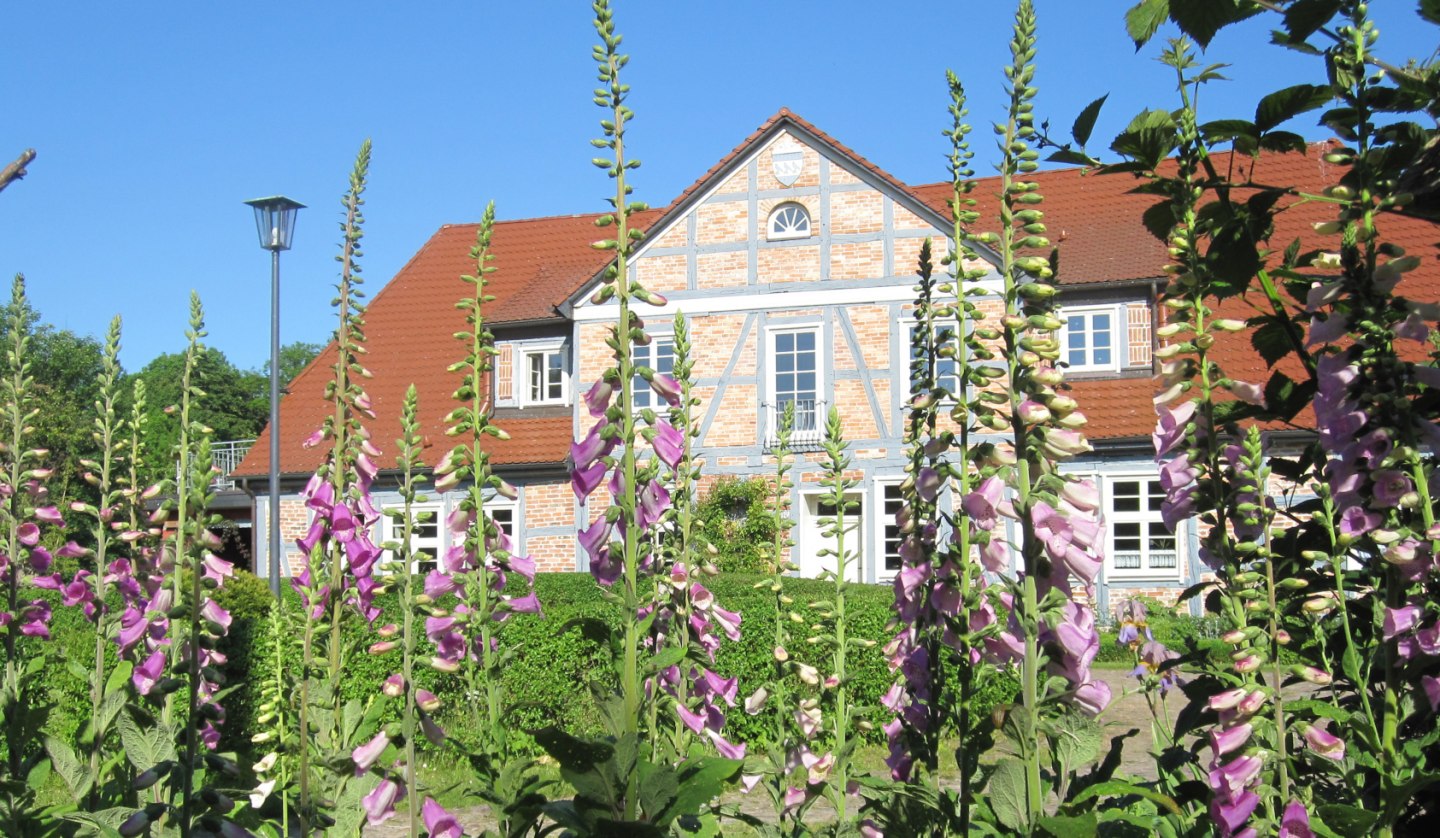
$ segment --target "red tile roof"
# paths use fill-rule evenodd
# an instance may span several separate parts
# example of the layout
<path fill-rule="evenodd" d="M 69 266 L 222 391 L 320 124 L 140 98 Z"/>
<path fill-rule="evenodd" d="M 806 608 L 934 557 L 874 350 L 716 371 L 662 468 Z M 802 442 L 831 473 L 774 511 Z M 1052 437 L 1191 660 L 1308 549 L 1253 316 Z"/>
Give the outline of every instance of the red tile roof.
<path fill-rule="evenodd" d="M 369 425 L 376 444 L 386 451 L 399 435 L 399 414 L 406 390 L 413 382 L 420 395 L 421 427 L 428 444 L 447 450 L 443 417 L 453 408 L 449 395 L 459 385 L 459 375 L 445 369 L 463 356 L 464 348 L 452 335 L 466 328 L 463 313 L 452 304 L 472 291 L 459 277 L 475 270 L 469 255 L 479 224 L 444 225 L 373 299 L 366 314 L 366 364 L 375 377 L 366 385 L 379 419 Z M 495 227 L 490 291 L 496 298 L 486 312 L 491 326 L 538 321 L 565 322 L 555 309 L 573 290 L 604 267 L 607 255 L 588 246 L 602 236 L 594 225 L 595 214 L 498 222 Z M 335 355 L 333 343 L 290 384 L 292 395 L 281 402 L 282 473 L 291 474 L 311 471 L 322 461 L 323 449 L 301 449 L 300 442 L 320 427 L 329 405 L 321 396 L 332 371 Z M 573 423 L 567 419 L 524 419 L 506 423 L 513 439 L 506 442 L 491 441 L 496 464 L 556 463 L 565 459 Z M 268 428 L 235 471 L 238 476 L 268 473 Z M 641 213 L 636 222 L 646 226 L 657 213 Z"/>
<path fill-rule="evenodd" d="M 403 392 L 413 382 L 421 394 L 422 429 L 429 443 L 444 451 L 444 417 L 459 377 L 444 370 L 464 351 L 451 334 L 464 328 L 463 315 L 451 305 L 469 290 L 458 278 L 474 268 L 469 256 L 477 224 L 443 226 L 375 298 L 367 315 L 368 364 L 375 376 L 368 388 L 380 419 L 371 428 L 381 449 L 393 447 Z M 1050 239 L 1060 248 L 1060 282 L 1074 286 L 1157 279 L 1166 260 L 1164 248 L 1141 224 L 1141 215 L 1158 198 L 1130 193 L 1136 182 L 1129 175 L 1097 175 L 1074 168 L 1032 174 L 1039 185 Z M 575 215 L 501 222 L 496 224 L 489 322 L 493 325 L 566 321 L 556 308 L 584 287 L 606 264 L 606 255 L 588 246 L 602 234 L 593 224 L 596 215 Z M 1149 379 L 1124 379 L 1074 381 L 1075 396 L 1091 420 L 1088 433 L 1097 440 L 1144 437 L 1154 426 Z M 755 143 L 782 123 L 798 126 L 894 188 L 948 217 L 949 183 L 907 186 L 783 108 L 662 210 L 644 212 L 636 221 L 644 228 L 677 211 Z M 309 472 L 321 461 L 322 449 L 303 450 L 298 443 L 321 425 L 327 404 L 320 396 L 330 372 L 334 351 L 330 347 L 292 383 L 293 396 L 282 401 L 282 471 L 289 474 Z M 492 446 L 496 464 L 555 464 L 565 459 L 572 430 L 571 419 L 519 419 L 505 424 L 513 439 Z M 1440 301 L 1440 272 L 1436 260 L 1437 225 L 1412 218 L 1387 217 L 1381 226 L 1383 235 L 1427 259 L 1399 290 L 1414 300 Z M 1296 185 L 1312 193 L 1337 180 L 1340 170 L 1323 162 L 1315 146 L 1306 154 L 1264 154 L 1256 163 L 1241 157 L 1235 162 L 1257 182 Z M 1277 219 L 1271 242 L 1278 253 L 1295 237 L 1310 238 L 1311 224 L 1331 216 L 1325 204 L 1291 201 Z M 1262 383 L 1269 376 L 1243 334 L 1220 348 L 1217 358 L 1230 374 Z M 999 178 L 983 178 L 975 191 L 983 230 L 995 217 Z M 235 473 L 256 476 L 267 471 L 268 438 L 264 433 Z M 1244 317 L 1255 312 L 1244 299 L 1235 299 L 1223 306 L 1226 316 Z"/>

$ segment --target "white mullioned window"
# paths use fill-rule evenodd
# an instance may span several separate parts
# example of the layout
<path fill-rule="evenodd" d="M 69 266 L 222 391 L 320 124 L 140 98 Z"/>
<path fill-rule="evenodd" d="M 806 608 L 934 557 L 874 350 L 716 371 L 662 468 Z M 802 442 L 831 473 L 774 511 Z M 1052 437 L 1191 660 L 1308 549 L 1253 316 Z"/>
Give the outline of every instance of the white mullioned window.
<path fill-rule="evenodd" d="M 903 505 L 903 498 L 899 484 L 888 483 L 881 485 L 880 553 L 881 559 L 878 576 L 881 581 L 888 580 L 902 569 L 902 563 L 899 550 L 904 537 L 896 517 Z"/>
<path fill-rule="evenodd" d="M 794 429 L 796 436 L 802 439 L 812 436 L 821 430 L 824 420 L 820 412 L 820 395 L 822 390 L 818 327 L 773 330 L 768 335 L 770 355 L 769 397 L 773 409 L 772 428 L 776 427 L 787 403 L 794 404 Z"/>
<path fill-rule="evenodd" d="M 772 240 L 779 240 L 805 238 L 811 235 L 811 220 L 808 211 L 800 204 L 787 202 L 779 205 L 770 212 L 767 228 L 767 239 Z"/>
<path fill-rule="evenodd" d="M 440 520 L 442 509 L 439 504 L 420 504 L 411 507 L 412 523 L 410 545 L 412 559 L 411 573 L 423 575 L 435 569 L 443 544 Z M 404 522 L 393 516 L 397 513 L 403 513 L 403 507 L 391 507 L 386 509 L 383 519 L 383 542 L 399 544 L 404 536 Z M 382 561 L 391 562 L 397 558 L 396 551 L 386 550 Z"/>
<path fill-rule="evenodd" d="M 657 374 L 673 375 L 675 356 L 673 334 L 653 337 L 648 345 L 636 345 L 632 347 L 632 359 L 636 365 L 649 367 Z M 658 398 L 645 380 L 637 375 L 632 383 L 632 391 L 634 395 L 634 403 L 637 408 L 653 408 L 658 410 L 661 405 Z"/>
<path fill-rule="evenodd" d="M 952 357 L 936 357 L 936 384 L 945 388 L 954 396 L 959 396 L 960 390 L 957 361 Z M 935 329 L 935 343 L 937 348 L 948 344 L 953 346 L 955 342 L 954 329 L 938 325 Z M 911 326 L 906 336 L 910 343 L 910 358 L 912 362 L 919 359 L 923 350 L 915 345 L 914 339 L 919 326 Z M 912 395 L 916 395 L 916 382 L 912 376 L 908 391 Z M 911 372 L 907 368 L 907 376 Z"/>
<path fill-rule="evenodd" d="M 1165 496 L 1157 477 L 1151 474 L 1128 476 L 1107 475 L 1105 479 L 1105 516 L 1110 533 L 1109 566 L 1108 571 L 1111 577 L 1154 577 L 1179 578 L 1182 568 L 1181 553 L 1182 535 L 1187 524 L 1181 524 L 1178 533 L 1171 533 L 1162 519 L 1160 509 Z"/>
<path fill-rule="evenodd" d="M 1071 371 L 1118 371 L 1122 364 L 1122 350 L 1129 352 L 1120 339 L 1122 333 L 1119 307 L 1112 305 L 1098 306 L 1066 306 L 1061 309 L 1060 316 L 1063 324 L 1058 334 L 1061 361 L 1067 363 Z"/>

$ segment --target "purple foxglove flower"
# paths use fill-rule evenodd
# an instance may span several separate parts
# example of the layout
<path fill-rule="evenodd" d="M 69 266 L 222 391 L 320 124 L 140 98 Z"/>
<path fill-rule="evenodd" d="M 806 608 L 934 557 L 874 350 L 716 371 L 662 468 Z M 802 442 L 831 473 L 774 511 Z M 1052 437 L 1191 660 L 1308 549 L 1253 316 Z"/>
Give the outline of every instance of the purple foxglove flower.
<path fill-rule="evenodd" d="M 331 509 L 331 533 L 335 540 L 341 543 L 346 543 L 355 537 L 357 525 L 357 521 L 348 506 L 339 503 Z"/>
<path fill-rule="evenodd" d="M 1110 704 L 1112 697 L 1112 692 L 1106 681 L 1092 680 L 1080 685 L 1075 691 L 1072 697 L 1073 704 L 1083 712 L 1093 717 L 1098 715 Z"/>
<path fill-rule="evenodd" d="M 88 578 L 93 575 L 89 570 L 78 570 L 72 581 L 62 588 L 62 604 L 68 607 L 73 607 L 83 602 L 88 603 L 94 600 L 93 591 L 88 582 Z"/>
<path fill-rule="evenodd" d="M 975 527 L 987 531 L 993 529 L 997 519 L 997 507 L 1003 497 L 1004 483 L 997 477 L 992 475 L 984 480 L 962 500 L 963 509 Z"/>
<path fill-rule="evenodd" d="M 1247 722 L 1240 725 L 1227 728 L 1214 728 L 1209 732 L 1210 741 L 1215 760 L 1243 746 L 1249 739 L 1253 732 L 1253 726 Z"/>
<path fill-rule="evenodd" d="M 936 582 L 932 586 L 930 603 L 936 612 L 944 615 L 953 617 L 959 614 L 963 603 L 960 591 L 954 585 L 947 582 Z"/>
<path fill-rule="evenodd" d="M 1314 725 L 1303 728 L 1302 735 L 1308 745 L 1318 755 L 1338 762 L 1344 759 L 1346 746 L 1344 741 L 1338 737 Z"/>
<path fill-rule="evenodd" d="M 318 481 L 318 477 L 312 478 L 312 482 L 318 482 L 312 491 L 307 489 L 308 496 L 305 504 L 308 508 L 327 516 L 334 505 L 334 488 L 330 483 Z"/>
<path fill-rule="evenodd" d="M 133 669 L 131 679 L 139 695 L 148 695 L 163 674 L 166 657 L 164 651 L 156 650 L 143 662 Z"/>
<path fill-rule="evenodd" d="M 211 579 L 218 583 L 223 583 L 227 579 L 233 576 L 234 570 L 233 563 L 227 561 L 212 553 L 207 552 L 202 561 L 204 569 L 204 577 Z"/>
<path fill-rule="evenodd" d="M 355 776 L 360 776 L 367 772 L 389 745 L 389 737 L 382 731 L 374 737 L 367 743 L 353 749 L 351 754 L 355 767 Z"/>
<path fill-rule="evenodd" d="M 1414 484 L 1409 476 L 1395 469 L 1382 469 L 1374 472 L 1371 476 L 1374 482 L 1372 507 L 1382 509 L 1393 508 L 1399 505 L 1401 499 L 1408 493 L 1414 491 Z"/>
<path fill-rule="evenodd" d="M 395 816 L 395 803 L 404 797 L 404 789 L 392 780 L 387 778 L 382 781 L 376 788 L 362 798 L 362 807 L 366 813 L 367 823 L 372 826 L 376 826 Z"/>
<path fill-rule="evenodd" d="M 1060 496 L 1078 511 L 1085 512 L 1094 512 L 1100 508 L 1100 498 L 1098 489 L 1093 480 L 1070 480 L 1065 483 Z"/>
<path fill-rule="evenodd" d="M 1099 557 L 1091 555 L 1073 544 L 1069 544 L 1062 555 L 1055 557 L 1056 568 L 1068 574 L 1076 577 L 1088 584 L 1096 580 L 1102 565 L 1102 561 Z"/>
<path fill-rule="evenodd" d="M 1233 381 L 1229 389 L 1240 400 L 1259 407 L 1265 407 L 1265 398 L 1263 388 L 1256 384 L 1244 381 Z"/>
<path fill-rule="evenodd" d="M 796 787 L 789 787 L 786 792 L 783 799 L 783 812 L 787 813 L 803 804 L 811 795 L 804 789 Z"/>
<path fill-rule="evenodd" d="M 537 614 L 541 614 L 541 605 L 536 594 L 533 591 L 524 597 L 518 597 L 505 600 L 505 605 L 508 610 L 515 613 Z"/>
<path fill-rule="evenodd" d="M 1393 640 L 1397 635 L 1410 632 L 1419 622 L 1423 615 L 1423 608 L 1419 605 L 1414 604 L 1396 608 L 1386 607 L 1383 622 L 1383 640 Z"/>
<path fill-rule="evenodd" d="M 1187 401 L 1174 408 L 1164 405 L 1157 405 L 1156 410 L 1160 418 L 1152 438 L 1157 456 L 1167 454 L 1183 441 L 1185 431 L 1196 410 L 1197 402 Z"/>
<path fill-rule="evenodd" d="M 399 673 L 394 673 L 385 680 L 382 685 L 382 693 L 387 696 L 392 697 L 399 697 L 404 693 L 405 687 L 405 682 L 403 676 Z"/>
<path fill-rule="evenodd" d="M 532 558 L 524 556 L 512 556 L 507 561 L 507 565 L 511 571 L 525 578 L 529 583 L 533 585 L 537 568 L 536 563 Z"/>
<path fill-rule="evenodd" d="M 597 553 L 591 556 L 589 564 L 589 570 L 598 583 L 607 587 L 615 583 L 623 570 L 623 562 L 615 560 L 608 547 L 602 547 Z"/>
<path fill-rule="evenodd" d="M 26 521 L 19 526 L 17 530 L 18 538 L 21 544 L 27 547 L 33 547 L 39 542 L 40 534 L 39 528 L 35 523 Z"/>
<path fill-rule="evenodd" d="M 640 493 L 639 502 L 636 512 L 636 525 L 643 530 L 647 530 L 659 521 L 664 513 L 671 507 L 671 499 L 668 490 L 655 479 L 646 484 Z"/>
<path fill-rule="evenodd" d="M 1432 712 L 1436 712 L 1440 707 L 1440 680 L 1433 676 L 1427 675 L 1423 675 L 1420 680 L 1421 686 L 1432 709 Z"/>
<path fill-rule="evenodd" d="M 1370 512 L 1359 506 L 1350 506 L 1341 513 L 1340 528 L 1341 535 L 1354 536 L 1359 536 L 1376 529 L 1383 521 L 1378 514 Z"/>
<path fill-rule="evenodd" d="M 1254 755 L 1241 755 L 1227 764 L 1217 766 L 1210 771 L 1210 786 L 1216 791 L 1217 795 L 1233 799 L 1242 793 L 1258 775 L 1263 766 L 1262 758 Z"/>
<path fill-rule="evenodd" d="M 764 706 L 769 696 L 768 690 L 762 686 L 744 700 L 744 711 L 749 715 L 757 715 Z"/>
<path fill-rule="evenodd" d="M 726 679 L 707 669 L 703 669 L 700 676 L 708 690 L 721 697 L 728 705 L 733 707 L 736 701 L 738 686 L 738 677 L 733 677 Z"/>
<path fill-rule="evenodd" d="M 604 432 L 610 425 L 607 421 L 602 420 L 593 426 L 584 439 L 571 445 L 570 452 L 570 460 L 574 468 L 581 469 L 588 467 L 600 457 L 606 455 L 616 444 L 614 435 L 607 439 L 603 436 Z"/>
<path fill-rule="evenodd" d="M 988 542 L 980 548 L 980 558 L 982 566 L 990 572 L 999 573 L 1006 571 L 1010 564 L 1008 545 L 1004 539 L 993 535 Z"/>
<path fill-rule="evenodd" d="M 1332 343 L 1348 332 L 1349 324 L 1346 318 L 1337 313 L 1332 313 L 1327 318 L 1316 315 L 1311 319 L 1305 345 L 1308 348 L 1318 344 Z"/>
<path fill-rule="evenodd" d="M 1195 511 L 1195 497 L 1196 485 L 1192 484 L 1170 495 L 1162 502 L 1161 516 L 1164 523 L 1170 532 L 1174 533 L 1181 522 L 1192 517 Z"/>
<path fill-rule="evenodd" d="M 584 468 L 573 468 L 570 473 L 573 490 L 578 500 L 583 502 L 600 484 L 603 480 L 606 472 L 606 465 L 601 461 L 597 461 Z"/>
<path fill-rule="evenodd" d="M 1237 707 L 1248 694 L 1244 688 L 1236 688 L 1211 695 L 1207 703 L 1210 709 L 1218 711 L 1231 710 Z"/>
<path fill-rule="evenodd" d="M 722 757 L 729 759 L 744 759 L 747 747 L 744 743 L 734 744 L 728 741 L 716 730 L 707 727 L 705 732 Z"/>
<path fill-rule="evenodd" d="M 34 516 L 39 522 L 55 526 L 63 526 L 64 522 L 60 512 L 55 506 L 45 506 L 34 509 Z"/>
<path fill-rule="evenodd" d="M 1211 814 L 1220 830 L 1220 834 L 1226 838 L 1236 835 L 1249 819 L 1259 802 L 1259 796 L 1247 790 L 1224 798 L 1217 794 L 1211 805 Z M 1212 770 L 1212 787 L 1215 772 Z"/>
<path fill-rule="evenodd" d="M 22 636 L 50 639 L 48 624 L 52 616 L 52 609 L 48 602 L 36 599 L 20 610 L 20 632 Z"/>
<path fill-rule="evenodd" d="M 680 385 L 672 376 L 658 373 L 653 376 L 650 382 L 651 389 L 661 398 L 673 407 L 679 406 L 682 393 Z"/>
<path fill-rule="evenodd" d="M 743 793 L 748 794 L 755 788 L 764 777 L 762 774 L 742 774 L 740 780 Z"/>
<path fill-rule="evenodd" d="M 432 713 L 440 708 L 442 703 L 438 696 L 431 692 L 422 688 L 416 690 L 416 703 L 418 707 L 424 711 Z"/>
<path fill-rule="evenodd" d="M 32 569 L 35 574 L 43 574 L 48 571 L 52 563 L 52 554 L 45 548 L 38 545 L 30 549 L 29 556 L 29 562 Z M 89 571 L 80 571 L 85 573 L 89 576 Z"/>
<path fill-rule="evenodd" d="M 937 470 L 928 466 L 920 469 L 916 476 L 915 485 L 918 496 L 924 501 L 928 503 L 934 502 L 942 483 L 941 478 Z"/>
<path fill-rule="evenodd" d="M 885 834 L 873 820 L 866 819 L 861 821 L 859 828 L 860 834 L 863 838 L 885 838 Z"/>
<path fill-rule="evenodd" d="M 463 838 L 464 832 L 456 818 L 433 799 L 427 796 L 420 812 L 430 838 Z"/>
<path fill-rule="evenodd" d="M 427 575 L 424 582 L 424 593 L 433 599 L 437 599 L 458 589 L 458 584 L 453 577 L 438 570 L 432 570 Z"/>
<path fill-rule="evenodd" d="M 201 616 L 206 619 L 219 625 L 222 630 L 222 634 L 228 633 L 233 617 L 213 599 L 207 599 L 201 609 Z"/>
<path fill-rule="evenodd" d="M 657 456 L 672 469 L 677 468 L 684 453 L 684 437 L 682 432 L 669 423 L 662 423 L 657 426 L 653 444 Z"/>
<path fill-rule="evenodd" d="M 1168 460 L 1160 467 L 1158 475 L 1161 488 L 1168 493 L 1174 490 L 1192 483 L 1198 476 L 1198 471 L 1192 467 L 1188 455 L 1182 454 Z"/>
<path fill-rule="evenodd" d="M 802 765 L 807 771 L 807 784 L 812 785 L 818 785 L 824 783 L 834 765 L 835 759 L 833 753 L 828 752 L 822 757 L 817 757 L 808 752 L 802 759 Z"/>
<path fill-rule="evenodd" d="M 604 415 L 608 407 L 614 391 L 613 386 L 608 379 L 602 379 L 595 382 L 589 390 L 585 393 L 584 397 L 590 416 L 598 418 Z"/>
<path fill-rule="evenodd" d="M 823 717 L 819 708 L 812 703 L 807 705 L 803 705 L 794 712 L 795 719 L 803 734 L 807 739 L 812 737 L 821 729 Z"/>
<path fill-rule="evenodd" d="M 1277 838 L 1314 838 L 1314 834 L 1311 830 L 1307 812 L 1303 804 L 1298 801 L 1291 801 L 1286 807 L 1282 815 Z"/>
<path fill-rule="evenodd" d="M 698 734 L 705 729 L 707 719 L 705 715 L 692 711 L 677 701 L 675 709 L 677 716 L 682 722 L 687 727 L 694 733 Z"/>
<path fill-rule="evenodd" d="M 1051 412 L 1043 404 L 1028 398 L 1018 406 L 1017 413 L 1022 422 L 1028 425 L 1037 425 L 1048 421 L 1051 417 Z"/>

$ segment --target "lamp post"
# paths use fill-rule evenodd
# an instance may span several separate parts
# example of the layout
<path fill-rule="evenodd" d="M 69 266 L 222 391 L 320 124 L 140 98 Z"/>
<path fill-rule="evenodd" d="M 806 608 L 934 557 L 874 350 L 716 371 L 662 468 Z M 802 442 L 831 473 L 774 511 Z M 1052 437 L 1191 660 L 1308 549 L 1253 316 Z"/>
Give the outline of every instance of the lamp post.
<path fill-rule="evenodd" d="M 269 420 L 269 501 L 268 528 L 269 534 L 268 569 L 271 592 L 278 598 L 280 594 L 280 559 L 281 549 L 279 487 L 280 470 L 279 451 L 279 360 L 280 348 L 279 325 L 280 310 L 279 295 L 279 255 L 281 251 L 290 249 L 297 212 L 305 206 L 284 196 L 274 196 L 244 202 L 253 208 L 261 247 L 272 252 L 271 305 L 270 403 Z"/>

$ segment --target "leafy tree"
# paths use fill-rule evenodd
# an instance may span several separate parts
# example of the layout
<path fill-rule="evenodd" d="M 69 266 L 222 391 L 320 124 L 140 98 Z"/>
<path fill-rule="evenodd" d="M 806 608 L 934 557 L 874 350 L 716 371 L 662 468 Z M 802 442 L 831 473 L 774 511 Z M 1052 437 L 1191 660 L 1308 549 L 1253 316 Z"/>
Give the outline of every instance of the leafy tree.
<path fill-rule="evenodd" d="M 197 363 L 196 375 L 204 395 L 192 409 L 195 419 L 213 430 L 213 439 L 220 441 L 254 438 L 261 431 L 268 417 L 268 377 L 258 371 L 237 369 L 219 350 L 207 349 Z M 179 424 L 168 409 L 179 402 L 181 394 L 181 375 L 185 361 L 182 353 L 167 353 L 156 357 L 133 376 L 145 381 L 147 396 L 147 420 L 143 438 L 149 450 L 156 453 L 156 472 L 148 476 L 151 480 L 161 477 L 168 461 L 164 453 L 171 451 L 179 437 Z"/>
<path fill-rule="evenodd" d="M 289 384 L 324 348 L 324 344 L 302 341 L 296 341 L 280 347 L 279 360 L 280 382 L 283 397 Z M 260 373 L 268 380 L 270 365 L 268 359 L 261 367 Z"/>

